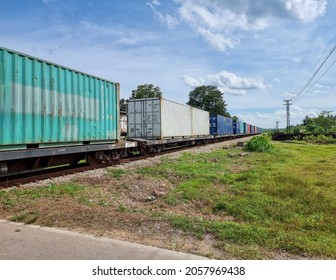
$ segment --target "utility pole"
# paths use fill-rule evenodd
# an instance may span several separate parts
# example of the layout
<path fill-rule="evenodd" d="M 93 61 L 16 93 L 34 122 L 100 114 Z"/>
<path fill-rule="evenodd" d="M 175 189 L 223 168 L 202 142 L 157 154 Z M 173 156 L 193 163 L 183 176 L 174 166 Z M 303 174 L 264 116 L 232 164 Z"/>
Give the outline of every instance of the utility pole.
<path fill-rule="evenodd" d="M 287 126 L 287 140 L 289 140 L 290 128 L 290 115 L 289 106 L 293 104 L 289 102 L 293 101 L 291 100 L 284 100 L 285 104 L 282 104 L 286 106 L 286 110 Z"/>
<path fill-rule="evenodd" d="M 275 132 L 279 132 L 279 121 L 276 121 Z"/>

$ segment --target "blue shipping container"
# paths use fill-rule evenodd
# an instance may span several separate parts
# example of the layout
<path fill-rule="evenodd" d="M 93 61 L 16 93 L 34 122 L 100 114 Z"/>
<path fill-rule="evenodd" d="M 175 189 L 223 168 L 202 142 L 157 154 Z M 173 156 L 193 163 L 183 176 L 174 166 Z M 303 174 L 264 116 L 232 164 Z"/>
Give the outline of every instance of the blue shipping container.
<path fill-rule="evenodd" d="M 243 122 L 243 129 L 242 134 L 246 134 L 247 129 L 246 126 L 246 122 Z"/>
<path fill-rule="evenodd" d="M 233 133 L 237 135 L 237 134 L 241 134 L 244 132 L 241 132 L 241 127 L 240 123 L 242 122 L 239 121 L 233 121 Z"/>
<path fill-rule="evenodd" d="M 233 134 L 233 126 L 232 119 L 230 118 L 225 117 L 221 115 L 215 114 L 211 114 L 210 117 L 210 134 L 219 136 L 220 135 L 229 135 Z"/>

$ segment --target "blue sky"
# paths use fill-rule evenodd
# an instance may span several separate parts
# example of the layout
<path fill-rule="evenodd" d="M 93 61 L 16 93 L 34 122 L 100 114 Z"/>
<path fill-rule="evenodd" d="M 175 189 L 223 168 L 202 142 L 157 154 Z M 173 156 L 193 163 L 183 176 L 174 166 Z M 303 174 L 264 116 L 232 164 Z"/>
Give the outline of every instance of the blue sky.
<path fill-rule="evenodd" d="M 245 121 L 263 127 L 273 127 L 278 119 L 280 127 L 286 126 L 284 99 L 294 99 L 335 45 L 336 41 L 336 1 L 326 0 L 147 0 L 0 0 L 0 45 L 113 81 L 121 82 L 121 97 L 128 98 L 133 90 L 140 84 L 151 83 L 160 88 L 165 98 L 183 103 L 187 102 L 189 92 L 199 85 L 215 85 L 222 91 L 230 113 Z M 320 77 L 336 59 L 336 50 L 325 63 L 312 82 L 313 87 L 291 106 L 291 120 L 293 124 L 301 122 L 306 115 L 315 116 L 323 110 L 336 111 L 336 67 L 334 66 L 318 81 Z"/>

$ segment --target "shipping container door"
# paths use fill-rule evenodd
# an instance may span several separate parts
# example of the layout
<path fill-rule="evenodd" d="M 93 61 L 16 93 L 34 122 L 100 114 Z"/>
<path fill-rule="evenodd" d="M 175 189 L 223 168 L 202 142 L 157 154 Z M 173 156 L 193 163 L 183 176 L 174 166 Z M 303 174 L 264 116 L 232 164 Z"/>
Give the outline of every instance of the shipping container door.
<path fill-rule="evenodd" d="M 217 115 L 212 114 L 212 116 L 211 114 L 209 119 L 210 125 L 210 134 L 212 135 L 216 135 L 218 134 L 217 127 Z"/>
<path fill-rule="evenodd" d="M 226 120 L 226 134 L 229 135 L 233 134 L 233 123 L 231 118 L 225 118 Z"/>
<path fill-rule="evenodd" d="M 128 102 L 128 110 L 127 114 L 128 122 L 128 137 L 133 138 L 159 138 L 161 133 L 160 128 L 160 99 L 141 99 L 132 101 L 134 100 Z"/>
<path fill-rule="evenodd" d="M 139 100 L 140 101 L 129 102 L 127 105 L 128 130 L 128 137 L 133 138 L 141 138 L 143 133 L 143 106 L 143 102 Z"/>
<path fill-rule="evenodd" d="M 161 134 L 160 125 L 160 117 L 161 113 L 160 106 L 160 100 L 158 99 L 153 99 L 151 100 L 146 100 L 144 104 L 144 108 L 143 129 L 144 129 L 143 133 L 143 137 L 148 138 L 160 138 Z"/>

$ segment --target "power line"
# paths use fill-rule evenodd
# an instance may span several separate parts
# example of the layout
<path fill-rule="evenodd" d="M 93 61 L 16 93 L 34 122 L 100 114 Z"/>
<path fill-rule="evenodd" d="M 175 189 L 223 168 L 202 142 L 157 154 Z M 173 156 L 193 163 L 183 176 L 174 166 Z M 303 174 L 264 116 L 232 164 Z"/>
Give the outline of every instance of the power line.
<path fill-rule="evenodd" d="M 327 53 L 328 50 L 331 49 L 332 44 L 335 40 L 336 43 L 336 32 L 334 36 L 332 39 L 331 39 L 327 46 L 319 57 L 319 59 L 321 60 L 317 60 L 313 68 L 314 69 L 319 63 L 322 59 L 320 59 L 320 58 L 324 57 Z"/>
<path fill-rule="evenodd" d="M 320 77 L 319 79 L 315 81 L 315 82 L 305 93 L 305 94 L 311 90 L 322 78 L 333 66 L 336 62 L 336 58 L 335 60 L 327 69 Z M 301 96 L 297 98 L 295 102 L 297 102 L 301 99 L 303 95 L 301 95 Z"/>
<path fill-rule="evenodd" d="M 299 92 L 295 98 L 293 102 L 295 103 L 296 102 L 300 99 L 301 99 L 304 94 L 306 93 L 305 90 L 309 85 L 315 77 L 326 62 L 335 50 L 336 48 L 336 44 L 335 44 L 330 52 L 327 56 L 323 61 L 316 71 L 314 73 L 312 76 L 305 84 Z"/>
<path fill-rule="evenodd" d="M 303 65 L 308 55 L 312 48 L 314 41 L 315 41 L 323 23 L 328 13 L 333 2 L 333 0 L 329 1 L 328 0 L 327 8 L 326 12 L 322 15 L 318 24 L 316 28 L 312 38 L 304 55 L 303 58 L 300 63 L 298 70 L 292 83 L 289 91 L 291 92 L 294 86 L 294 84 L 301 71 Z"/>

